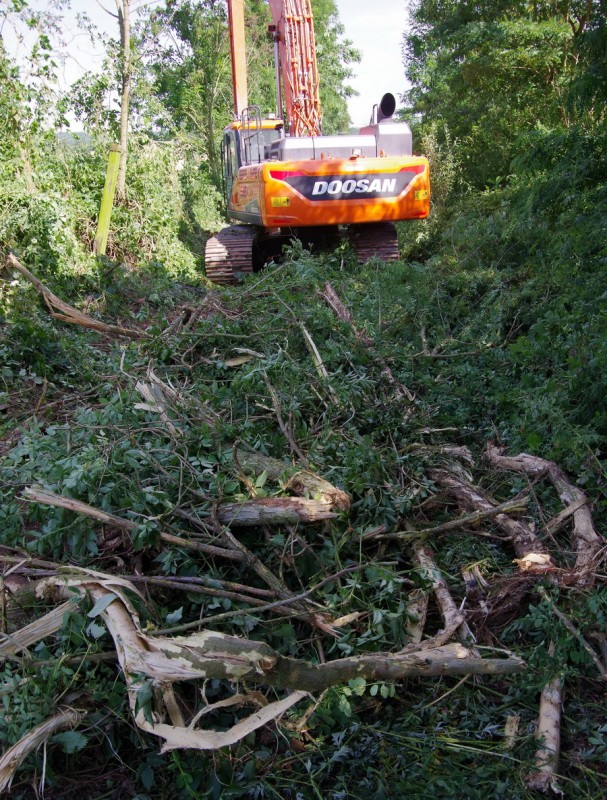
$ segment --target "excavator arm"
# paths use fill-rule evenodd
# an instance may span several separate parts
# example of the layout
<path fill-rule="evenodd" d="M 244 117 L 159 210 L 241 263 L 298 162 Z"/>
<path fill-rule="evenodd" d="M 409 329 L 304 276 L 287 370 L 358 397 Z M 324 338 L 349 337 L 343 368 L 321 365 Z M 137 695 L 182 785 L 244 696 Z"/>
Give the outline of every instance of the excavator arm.
<path fill-rule="evenodd" d="M 285 106 L 291 136 L 320 136 L 320 124 L 321 114 L 319 94 L 319 85 L 313 18 L 310 0 L 268 0 L 275 28 L 275 39 L 278 45 L 280 68 L 285 99 Z"/>
<path fill-rule="evenodd" d="M 278 53 L 279 69 L 285 100 L 285 104 L 290 136 L 320 136 L 320 112 L 319 86 L 313 18 L 310 0 L 268 0 L 273 22 L 274 38 Z M 228 0 L 228 7 L 235 114 L 240 115 L 248 104 L 247 95 L 247 78 L 245 46 L 244 0 Z"/>

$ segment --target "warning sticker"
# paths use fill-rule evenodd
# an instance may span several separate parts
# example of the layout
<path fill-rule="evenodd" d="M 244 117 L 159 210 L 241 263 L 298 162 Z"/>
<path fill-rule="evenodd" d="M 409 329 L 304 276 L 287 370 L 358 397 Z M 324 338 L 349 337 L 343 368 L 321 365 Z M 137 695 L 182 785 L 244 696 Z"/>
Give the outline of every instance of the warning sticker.
<path fill-rule="evenodd" d="M 282 208 L 290 206 L 290 197 L 272 197 L 271 200 L 271 206 L 275 208 Z"/>

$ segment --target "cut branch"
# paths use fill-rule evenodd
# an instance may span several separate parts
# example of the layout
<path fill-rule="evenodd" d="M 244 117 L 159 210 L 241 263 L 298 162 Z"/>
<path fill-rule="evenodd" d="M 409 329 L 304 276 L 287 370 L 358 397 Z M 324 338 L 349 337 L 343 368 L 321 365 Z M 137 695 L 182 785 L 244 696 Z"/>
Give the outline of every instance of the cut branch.
<path fill-rule="evenodd" d="M 494 512 L 498 504 L 489 500 L 478 488 L 446 471 L 432 471 L 429 476 L 440 486 L 448 490 L 466 507 L 473 511 Z M 514 520 L 502 512 L 495 515 L 495 522 L 510 538 L 517 556 L 522 559 L 530 553 L 547 554 L 546 549 L 534 530 L 529 526 L 518 520 Z M 549 558 L 542 568 L 544 572 L 552 566 Z"/>
<path fill-rule="evenodd" d="M 557 676 L 550 681 L 541 692 L 539 717 L 536 735 L 539 745 L 534 758 L 536 769 L 526 780 L 528 786 L 533 789 L 544 792 L 551 790 L 556 793 L 563 794 L 557 783 L 557 775 L 560 753 L 560 732 L 562 709 L 562 698 L 564 682 L 562 676 Z M 549 655 L 554 656 L 554 644 L 550 644 Z"/>
<path fill-rule="evenodd" d="M 595 530 L 587 496 L 582 490 L 574 486 L 563 471 L 553 462 L 523 453 L 513 457 L 504 456 L 498 448 L 489 444 L 487 450 L 487 459 L 491 464 L 500 468 L 521 472 L 533 477 L 545 475 L 554 486 L 565 506 L 572 508 L 574 521 L 574 528 L 572 538 L 572 548 L 576 553 L 576 569 L 580 574 L 579 584 L 585 584 L 592 582 L 591 572 L 597 567 L 601 549 L 605 546 L 605 540 Z"/>
<path fill-rule="evenodd" d="M 427 676 L 481 674 L 485 675 L 520 672 L 525 664 L 517 657 L 485 659 L 459 644 L 396 654 L 381 653 L 350 658 L 319 664 L 284 657 L 262 642 L 252 641 L 207 630 L 187 637 L 151 637 L 142 631 L 136 610 L 123 589 L 124 583 L 113 579 L 52 578 L 39 584 L 39 593 L 44 596 L 58 592 L 62 597 L 76 590 L 82 594 L 88 593 L 99 608 L 114 640 L 118 658 L 127 683 L 131 708 L 137 724 L 145 730 L 165 739 L 166 748 L 182 747 L 213 748 L 237 741 L 259 726 L 250 718 L 230 729 L 228 738 L 203 731 L 163 725 L 158 715 L 150 722 L 141 709 L 137 710 L 137 695 L 147 678 L 159 687 L 185 680 L 237 680 L 294 692 L 273 706 L 266 716 L 253 715 L 261 725 L 293 705 L 306 695 L 360 677 L 370 681 L 398 682 L 409 676 Z"/>
<path fill-rule="evenodd" d="M 96 603 L 111 593 L 116 596 L 102 613 L 115 640 L 122 667 L 126 673 L 146 675 L 156 680 L 190 680 L 204 678 L 223 680 L 249 680 L 264 686 L 310 692 L 320 691 L 360 675 L 370 680 L 399 681 L 412 675 L 487 674 L 518 672 L 524 670 L 524 662 L 512 654 L 508 658 L 485 659 L 473 654 L 469 649 L 457 644 L 405 653 L 377 653 L 315 664 L 282 656 L 264 643 L 207 630 L 185 637 L 151 637 L 142 632 L 133 606 L 115 581 L 109 581 L 106 587 L 102 581 L 53 578 L 42 583 L 39 592 L 44 595 L 50 588 L 76 588 L 82 592 L 89 592 Z"/>
<path fill-rule="evenodd" d="M 264 455 L 256 451 L 240 447 L 235 451 L 240 466 L 245 473 L 256 475 L 261 475 L 264 471 L 270 480 L 278 482 L 284 485 L 284 489 L 300 496 L 307 497 L 329 503 L 334 510 L 349 510 L 351 499 L 349 495 L 309 469 L 293 471 L 293 467 L 285 462 Z"/>
<path fill-rule="evenodd" d="M 430 528 L 423 529 L 416 531 L 397 532 L 389 533 L 372 531 L 362 536 L 363 540 L 372 539 L 389 539 L 407 541 L 424 540 L 435 534 L 446 533 L 465 527 L 474 525 L 480 521 L 496 517 L 500 514 L 518 512 L 525 510 L 529 501 L 528 497 L 510 500 L 488 509 L 480 509 L 461 517 Z"/>
<path fill-rule="evenodd" d="M 223 527 L 219 518 L 215 516 L 213 520 L 220 542 L 225 547 L 219 547 L 202 542 L 194 542 L 163 532 L 159 534 L 161 540 L 169 544 L 197 549 L 210 555 L 215 555 L 238 561 L 252 569 L 274 590 L 281 599 L 292 599 L 293 595 L 279 578 L 250 550 L 235 537 L 227 527 Z M 90 517 L 106 524 L 114 525 L 130 532 L 138 528 L 137 523 L 108 513 L 77 500 L 66 498 L 49 491 L 33 487 L 27 487 L 23 492 L 23 496 L 30 501 L 62 508 Z M 328 618 L 317 610 L 308 602 L 299 602 L 292 607 L 295 614 L 328 635 L 336 636 L 336 632 Z M 301 513 L 302 505 L 310 511 L 310 504 L 317 509 L 314 501 L 305 501 L 299 498 L 283 498 L 284 503 L 291 501 L 297 505 Z M 236 511 L 230 507 L 227 521 L 231 521 Z M 280 511 L 283 522 L 285 512 L 283 507 Z"/>
<path fill-rule="evenodd" d="M 473 643 L 476 639 L 454 601 L 440 570 L 437 565 L 430 550 L 419 542 L 413 546 L 414 559 L 420 568 L 420 573 L 431 585 L 437 601 L 444 623 L 446 630 L 451 632 L 451 636 L 455 631 L 462 642 Z"/>
<path fill-rule="evenodd" d="M 52 292 L 13 255 L 9 253 L 7 260 L 9 267 L 16 270 L 31 283 L 42 296 L 53 318 L 72 324 L 94 330 L 100 333 L 124 336 L 136 339 L 144 338 L 148 335 L 143 332 L 119 326 L 106 324 L 84 314 L 62 300 Z"/>
<path fill-rule="evenodd" d="M 260 498 L 239 503 L 222 503 L 217 510 L 217 518 L 221 524 L 233 527 L 247 527 L 267 524 L 271 525 L 282 524 L 313 523 L 334 518 L 338 515 L 331 510 L 330 503 L 296 497 L 297 498 Z"/>

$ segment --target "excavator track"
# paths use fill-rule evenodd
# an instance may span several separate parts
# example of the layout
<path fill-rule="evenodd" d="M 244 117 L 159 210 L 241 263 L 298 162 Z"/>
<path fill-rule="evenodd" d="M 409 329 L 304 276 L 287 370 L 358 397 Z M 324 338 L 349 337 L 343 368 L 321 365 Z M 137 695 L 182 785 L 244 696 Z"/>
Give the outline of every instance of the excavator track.
<path fill-rule="evenodd" d="M 359 263 L 364 264 L 373 256 L 377 256 L 384 261 L 393 261 L 399 259 L 399 249 L 396 229 L 394 224 L 390 222 L 383 223 L 370 223 L 350 228 L 350 240 L 357 254 Z"/>
<path fill-rule="evenodd" d="M 212 282 L 220 284 L 234 284 L 239 282 L 239 274 L 247 274 L 253 271 L 253 248 L 257 231 L 252 226 L 244 225 L 231 225 L 218 232 L 215 236 L 208 239 L 205 250 L 205 271 L 207 276 Z"/>

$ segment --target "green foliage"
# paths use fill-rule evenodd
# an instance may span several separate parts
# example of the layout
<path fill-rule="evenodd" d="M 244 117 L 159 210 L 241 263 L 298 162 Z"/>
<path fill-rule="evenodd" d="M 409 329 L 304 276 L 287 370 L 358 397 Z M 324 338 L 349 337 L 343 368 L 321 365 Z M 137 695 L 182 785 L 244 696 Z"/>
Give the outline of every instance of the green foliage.
<path fill-rule="evenodd" d="M 197 103 L 206 67 L 224 68 L 223 3 L 181 3 L 183 43 L 195 33 L 207 50 L 174 62 L 169 50 L 155 53 L 158 82 L 173 120 L 152 125 L 154 104 L 141 116 L 130 158 L 127 199 L 115 209 L 108 259 L 94 260 L 89 253 L 106 162 L 105 119 L 95 117 L 106 85 L 81 85 L 79 97 L 95 135 L 73 140 L 29 124 L 36 96 L 0 48 L 0 88 L 14 80 L 14 109 L 0 91 L 0 120 L 7 125 L 0 158 L 0 250 L 13 249 L 58 295 L 91 314 L 145 328 L 150 338 L 142 342 L 114 341 L 52 319 L 31 286 L 4 272 L 0 279 L 0 527 L 3 547 L 60 564 L 167 579 L 256 580 L 247 572 L 188 549 L 163 546 L 159 532 L 193 535 L 179 512 L 184 508 L 209 523 L 217 501 L 284 495 L 286 490 L 263 474 L 245 482 L 232 453 L 235 441 L 291 463 L 289 439 L 276 423 L 275 397 L 290 433 L 316 470 L 353 494 L 352 512 L 323 526 L 238 533 L 245 543 L 298 593 L 347 568 L 350 572 L 319 587 L 313 596 L 331 615 L 358 614 L 336 640 L 314 637 L 299 619 L 255 612 L 237 599 L 147 585 L 148 606 L 137 605 L 148 631 L 235 610 L 215 627 L 266 642 L 286 656 L 313 660 L 398 649 L 408 643 L 405 625 L 407 593 L 422 583 L 400 543 L 361 544 L 360 534 L 383 525 L 389 532 L 437 517 L 430 468 L 444 465 L 443 444 L 465 444 L 480 454 L 488 437 L 558 461 L 592 495 L 598 530 L 603 530 L 607 513 L 605 271 L 607 267 L 607 139 L 604 128 L 601 3 L 560 3 L 421 3 L 416 4 L 412 98 L 423 115 L 420 145 L 432 161 L 434 211 L 430 220 L 400 227 L 403 263 L 359 265 L 344 245 L 333 254 L 311 255 L 296 244 L 283 262 L 247 279 L 244 286 L 208 292 L 199 264 L 206 231 L 220 223 L 205 149 L 190 138 L 223 118 L 188 120 L 187 105 Z M 68 796 L 67 776 L 79 775 L 78 789 L 93 797 L 171 798 L 284 798 L 288 800 L 407 797 L 533 799 L 524 782 L 536 744 L 533 735 L 539 689 L 558 672 L 568 677 L 561 780 L 568 798 L 593 800 L 604 792 L 607 738 L 594 665 L 580 639 L 606 627 L 607 599 L 604 585 L 569 599 L 547 583 L 548 598 L 532 593 L 499 635 L 504 645 L 524 654 L 530 668 L 519 677 L 471 682 L 410 680 L 397 687 L 360 678 L 328 690 L 301 728 L 269 727 L 222 753 L 159 753 L 157 741 L 134 730 L 123 681 L 103 653 L 112 647 L 99 604 L 75 604 L 59 633 L 0 665 L 0 741 L 5 749 L 68 701 L 88 712 L 79 730 L 60 733 L 21 767 L 10 796 L 30 800 L 32 775 L 44 772 L 49 795 Z M 460 532 L 432 542 L 458 604 L 465 600 L 461 566 L 482 560 L 488 576 L 506 582 L 513 572 L 511 551 L 493 539 Z M 62 509 L 24 502 L 21 489 L 34 483 L 135 522 L 130 536 Z M 350 56 L 330 44 L 341 36 L 332 1 L 314 3 L 322 57 L 335 59 L 325 70 L 343 87 Z M 150 367 L 179 391 L 180 401 L 170 412 L 174 434 L 134 390 Z M 262 57 L 267 8 L 250 0 L 250 32 L 258 60 L 251 91 L 270 102 L 272 71 Z M 330 311 L 319 295 L 328 279 L 352 312 L 362 338 Z M 502 748 L 504 723 L 510 714 L 521 715 L 519 738 L 512 752 Z M 499 500 L 527 486 L 487 477 L 485 484 Z M 154 686 L 143 682 L 136 705 L 151 720 Z M 205 306 L 181 331 L 171 322 L 205 297 Z M 302 324 L 321 352 L 327 378 L 314 367 Z M 560 509 L 555 493 L 535 486 L 535 497 L 553 513 Z M 226 686 L 211 680 L 203 687 L 207 704 L 225 697 Z M 416 396 L 412 404 L 396 393 L 384 366 Z M 221 709 L 210 722 L 225 729 L 235 721 L 231 709 Z M 20 611 L 31 619 L 48 608 L 33 598 Z M 553 611 L 563 605 L 580 636 L 573 635 Z M 186 701 L 201 711 L 204 701 L 192 690 Z M 430 608 L 429 628 L 441 628 L 437 612 Z M 19 0 L 11 0 L 10 12 L 27 9 Z M 207 62 L 214 43 L 219 63 Z M 531 506 L 539 531 L 545 521 Z M 337 121 L 342 104 L 327 113 Z"/>
<path fill-rule="evenodd" d="M 547 127 L 572 124 L 577 117 L 572 111 L 572 97 L 597 99 L 593 114 L 600 108 L 601 75 L 594 65 L 593 48 L 602 47 L 604 3 L 536 3 L 506 2 L 473 4 L 451 2 L 438 4 L 424 0 L 412 2 L 413 29 L 405 38 L 405 54 L 411 89 L 408 95 L 411 111 L 423 114 L 424 121 L 446 125 L 457 146 L 457 156 L 464 169 L 463 178 L 479 189 L 509 172 L 512 158 L 524 151 L 525 137 L 529 132 Z"/>

